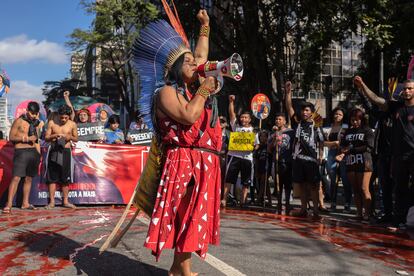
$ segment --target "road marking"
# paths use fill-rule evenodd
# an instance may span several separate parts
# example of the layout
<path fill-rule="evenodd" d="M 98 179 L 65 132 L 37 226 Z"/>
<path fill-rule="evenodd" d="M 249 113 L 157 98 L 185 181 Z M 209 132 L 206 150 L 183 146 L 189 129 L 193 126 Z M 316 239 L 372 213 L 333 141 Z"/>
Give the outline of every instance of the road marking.
<path fill-rule="evenodd" d="M 219 259 L 208 253 L 207 254 L 205 260 L 207 263 L 225 275 L 230 276 L 245 276 L 245 275 L 235 268 L 227 264 Z M 148 226 L 150 222 L 151 221 L 147 218 L 138 216 L 137 219 Z M 195 255 L 197 254 L 192 253 Z"/>

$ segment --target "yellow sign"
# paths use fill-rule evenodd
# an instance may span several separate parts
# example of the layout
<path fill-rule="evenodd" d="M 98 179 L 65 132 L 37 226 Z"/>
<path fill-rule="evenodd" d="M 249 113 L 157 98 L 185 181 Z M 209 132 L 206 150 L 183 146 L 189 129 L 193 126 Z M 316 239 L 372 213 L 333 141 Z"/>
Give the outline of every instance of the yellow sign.
<path fill-rule="evenodd" d="M 255 133 L 251 132 L 230 132 L 229 146 L 228 150 L 233 151 L 253 151 L 254 149 Z"/>

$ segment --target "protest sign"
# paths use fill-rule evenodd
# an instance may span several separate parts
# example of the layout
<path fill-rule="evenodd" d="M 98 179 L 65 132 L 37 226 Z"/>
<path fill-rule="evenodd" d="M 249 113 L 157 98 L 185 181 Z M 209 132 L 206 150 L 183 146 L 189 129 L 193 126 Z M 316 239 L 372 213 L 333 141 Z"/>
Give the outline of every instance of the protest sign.
<path fill-rule="evenodd" d="M 130 130 L 128 133 L 127 137 L 131 139 L 130 140 L 131 144 L 136 145 L 150 145 L 154 133 L 148 130 Z"/>
<path fill-rule="evenodd" d="M 254 149 L 255 136 L 256 134 L 252 132 L 230 132 L 229 146 L 228 150 L 233 151 L 253 151 Z"/>
<path fill-rule="evenodd" d="M 270 112 L 271 106 L 269 98 L 264 94 L 259 93 L 254 96 L 251 102 L 251 109 L 253 114 L 257 119 L 262 120 L 267 118 Z"/>
<path fill-rule="evenodd" d="M 77 124 L 78 136 L 79 141 L 95 141 L 99 140 L 104 139 L 105 136 L 104 131 L 104 123 L 100 122 L 96 122 L 92 123 L 81 123 Z"/>

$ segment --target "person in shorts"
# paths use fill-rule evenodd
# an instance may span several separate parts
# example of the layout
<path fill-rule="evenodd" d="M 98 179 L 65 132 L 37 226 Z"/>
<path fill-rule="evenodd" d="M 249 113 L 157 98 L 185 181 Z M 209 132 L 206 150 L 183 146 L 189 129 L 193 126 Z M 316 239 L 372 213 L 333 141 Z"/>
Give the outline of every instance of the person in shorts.
<path fill-rule="evenodd" d="M 245 208 L 247 201 L 248 191 L 250 187 L 250 193 L 251 201 L 254 201 L 253 172 L 253 151 L 228 151 L 228 157 L 226 171 L 226 181 L 223 194 L 222 207 L 225 207 L 228 194 L 229 194 L 232 184 L 236 185 L 239 173 L 241 173 L 242 194 L 241 199 L 241 206 Z M 251 114 L 247 111 L 242 112 L 239 117 L 239 121 L 238 123 L 234 107 L 235 95 L 229 95 L 229 108 L 230 124 L 232 132 L 253 132 L 254 130 L 251 124 Z M 256 148 L 259 144 L 258 138 L 256 134 L 255 143 L 254 142 Z"/>
<path fill-rule="evenodd" d="M 371 177 L 373 170 L 373 162 L 371 153 L 374 147 L 374 133 L 368 126 L 364 111 L 361 109 L 357 108 L 350 111 L 350 128 L 345 131 L 344 136 L 340 143 L 342 154 L 338 155 L 338 160 L 342 161 L 344 158 L 346 166 L 347 177 L 353 188 L 354 194 L 354 199 L 357 209 L 357 218 L 368 220 L 371 215 L 371 195 L 369 187 Z M 365 210 L 365 214 L 363 214 L 363 209 Z"/>
<path fill-rule="evenodd" d="M 72 111 L 70 107 L 65 104 L 59 108 L 58 112 L 60 119 L 58 124 L 51 122 L 49 123 L 45 136 L 45 140 L 51 143 L 48 158 L 46 177 L 46 181 L 49 186 L 50 202 L 46 208 L 50 209 L 55 207 L 55 198 L 56 184 L 61 184 L 63 195 L 62 206 L 68 208 L 77 208 L 68 201 L 69 188 L 69 184 L 73 182 L 73 168 L 71 148 L 71 142 L 78 142 L 78 136 L 76 123 L 70 120 L 70 118 Z"/>
<path fill-rule="evenodd" d="M 319 165 L 322 161 L 323 147 L 324 138 L 321 129 L 315 126 L 315 123 L 312 118 L 312 114 L 315 112 L 315 108 L 313 104 L 308 102 L 303 103 L 301 107 L 301 112 L 300 116 L 297 116 L 293 108 L 291 96 L 291 90 L 292 84 L 288 81 L 285 86 L 286 106 L 288 112 L 291 119 L 292 124 L 297 124 L 295 131 L 295 135 L 293 149 L 292 176 L 293 185 L 297 185 L 300 194 L 301 204 L 301 211 L 295 215 L 302 217 L 307 216 L 307 212 L 308 194 L 310 193 L 313 205 L 313 214 L 314 218 L 319 218 L 319 190 L 321 178 L 320 176 Z"/>
<path fill-rule="evenodd" d="M 39 139 L 40 129 L 39 112 L 40 108 L 38 102 L 29 102 L 26 113 L 15 120 L 11 128 L 10 135 L 10 141 L 14 144 L 15 148 L 13 162 L 13 176 L 9 187 L 7 203 L 3 210 L 3 213 L 11 213 L 12 204 L 21 178 L 25 178 L 23 190 L 23 199 L 21 209 L 32 210 L 36 209 L 29 201 L 30 192 L 32 184 L 33 177 L 37 176 L 40 162 L 40 152 Z"/>

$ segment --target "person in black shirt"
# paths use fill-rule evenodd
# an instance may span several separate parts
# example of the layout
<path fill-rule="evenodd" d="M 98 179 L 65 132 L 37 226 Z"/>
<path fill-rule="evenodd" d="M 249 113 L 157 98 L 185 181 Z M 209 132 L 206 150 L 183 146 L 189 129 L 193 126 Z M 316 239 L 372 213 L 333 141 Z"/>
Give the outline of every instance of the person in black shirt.
<path fill-rule="evenodd" d="M 371 153 L 374 145 L 374 133 L 367 125 L 364 112 L 360 109 L 356 108 L 351 111 L 350 116 L 350 128 L 346 130 L 343 138 L 340 143 L 342 154 L 338 154 L 338 160 L 345 159 L 348 179 L 353 187 L 354 195 L 354 199 L 357 209 L 357 218 L 362 219 L 363 217 L 362 206 L 365 210 L 364 219 L 368 220 L 371 213 L 371 196 L 369 188 L 370 180 L 373 169 L 373 165 Z"/>
<path fill-rule="evenodd" d="M 405 224 L 409 207 L 414 204 L 414 198 L 410 196 L 409 181 L 414 178 L 414 80 L 406 80 L 403 84 L 403 89 L 400 95 L 401 101 L 388 101 L 383 98 L 378 96 L 366 86 L 361 77 L 355 76 L 354 82 L 358 89 L 367 96 L 370 101 L 389 113 L 392 119 L 392 135 L 391 139 L 392 151 L 392 156 L 391 167 L 392 175 L 395 185 L 395 214 L 394 221 L 396 225 Z"/>
<path fill-rule="evenodd" d="M 275 190 L 278 201 L 277 210 L 278 214 L 282 214 L 282 194 L 284 188 L 285 194 L 285 212 L 288 216 L 291 209 L 290 202 L 290 198 L 292 187 L 292 154 L 293 142 L 295 135 L 295 131 L 286 127 L 286 117 L 282 112 L 275 115 L 275 121 L 274 132 L 269 139 L 268 144 L 268 150 L 271 155 L 275 171 L 274 176 L 275 184 L 279 186 Z"/>
<path fill-rule="evenodd" d="M 320 128 L 315 126 L 312 115 L 315 111 L 313 104 L 307 102 L 302 104 L 300 118 L 296 115 L 292 105 L 291 92 L 292 83 L 288 81 L 285 86 L 286 108 L 290 117 L 292 118 L 292 123 L 294 122 L 299 123 L 297 124 L 293 150 L 292 177 L 293 183 L 299 190 L 301 201 L 301 211 L 294 215 L 302 217 L 307 216 L 308 193 L 310 193 L 313 204 L 313 214 L 314 218 L 319 218 L 319 209 L 318 205 L 319 201 L 319 190 L 321 177 L 319 170 L 319 165 L 322 161 L 323 145 L 324 140 L 322 132 Z"/>
<path fill-rule="evenodd" d="M 344 212 L 350 212 L 350 207 L 352 199 L 352 189 L 347 177 L 346 170 L 345 161 L 339 162 L 338 163 L 335 159 L 339 152 L 340 142 L 348 126 L 344 124 L 344 118 L 345 112 L 341 107 L 337 107 L 332 110 L 332 125 L 326 129 L 324 145 L 328 148 L 327 161 L 327 168 L 329 176 L 330 183 L 329 188 L 329 192 L 331 203 L 331 210 L 336 211 L 336 206 L 337 200 L 338 176 L 340 176 L 344 190 L 345 195 L 345 199 Z"/>
<path fill-rule="evenodd" d="M 391 171 L 391 163 L 392 147 L 391 143 L 392 135 L 392 118 L 388 112 L 380 112 L 379 115 L 378 121 L 376 125 L 375 136 L 374 151 L 377 156 L 377 164 L 378 180 L 382 190 L 382 199 L 384 210 L 384 215 L 377 221 L 380 223 L 388 223 L 393 221 L 393 198 L 394 182 L 392 178 Z"/>

